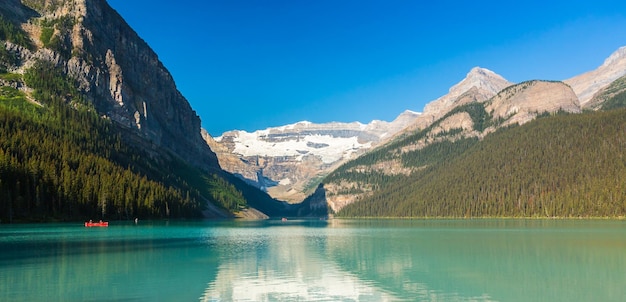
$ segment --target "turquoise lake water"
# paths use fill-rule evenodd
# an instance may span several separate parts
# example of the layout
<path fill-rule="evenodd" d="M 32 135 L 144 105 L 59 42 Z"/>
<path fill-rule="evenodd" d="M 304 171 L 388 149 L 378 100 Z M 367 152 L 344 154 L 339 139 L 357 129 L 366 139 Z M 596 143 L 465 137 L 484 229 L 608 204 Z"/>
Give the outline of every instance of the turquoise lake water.
<path fill-rule="evenodd" d="M 108 228 L 86 228 L 81 224 L 0 225 L 0 301 L 626 301 L 626 221 L 593 220 L 335 220 L 324 221 L 221 221 L 112 223 Z"/>

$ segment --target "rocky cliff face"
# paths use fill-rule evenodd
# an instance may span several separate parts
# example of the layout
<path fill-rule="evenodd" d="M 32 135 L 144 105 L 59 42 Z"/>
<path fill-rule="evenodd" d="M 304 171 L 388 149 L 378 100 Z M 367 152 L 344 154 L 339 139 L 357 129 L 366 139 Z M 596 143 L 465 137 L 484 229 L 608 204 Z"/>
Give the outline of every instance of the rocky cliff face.
<path fill-rule="evenodd" d="M 572 113 L 581 113 L 581 108 L 577 97 L 572 88 L 562 82 L 546 81 L 529 81 L 508 87 L 489 100 L 486 107 L 486 111 L 491 113 L 492 118 L 504 120 L 501 126 L 507 126 L 513 124 L 523 124 L 534 119 L 540 113 L 548 112 L 550 113 L 561 111 Z"/>
<path fill-rule="evenodd" d="M 344 162 L 359 155 L 396 134 L 414 120 L 419 114 L 407 110 L 392 122 L 374 121 L 366 125 L 359 123 L 334 123 L 318 124 L 303 122 L 249 133 L 245 131 L 230 131 L 213 140 L 206 134 L 205 139 L 211 148 L 216 151 L 221 167 L 269 193 L 272 197 L 293 202 L 301 201 L 316 188 L 317 182 L 325 175 Z"/>
<path fill-rule="evenodd" d="M 611 104 L 607 104 L 607 101 L 613 98 L 620 98 L 620 96 L 626 95 L 626 76 L 622 76 L 607 86 L 604 87 L 594 94 L 592 98 L 585 104 L 585 108 L 591 109 L 593 110 L 606 109 L 607 105 L 608 105 L 608 108 L 615 108 L 617 104 Z"/>
<path fill-rule="evenodd" d="M 626 46 L 620 48 L 609 56 L 600 67 L 596 69 L 571 78 L 564 81 L 566 84 L 570 85 L 578 97 L 581 105 L 585 108 L 590 108 L 595 106 L 598 102 L 590 102 L 595 94 L 602 89 L 606 87 L 619 78 L 626 75 Z"/>
<path fill-rule="evenodd" d="M 463 96 L 473 89 L 473 95 L 480 96 L 479 100 L 485 100 L 491 97 L 506 87 L 513 84 L 491 70 L 479 67 L 473 67 L 468 73 L 464 79 L 450 88 L 447 94 L 427 104 L 424 108 L 424 115 L 442 116 L 453 108 L 467 102 Z"/>
<path fill-rule="evenodd" d="M 479 67 L 474 67 L 469 71 L 464 79 L 450 88 L 447 94 L 437 99 L 430 102 L 424 107 L 424 111 L 422 115 L 406 130 L 413 131 L 426 128 L 454 108 L 468 103 L 485 101 L 497 94 L 501 90 L 513 84 L 491 70 Z"/>
<path fill-rule="evenodd" d="M 3 0 L 0 11 L 12 13 L 8 17 L 21 26 L 30 36 L 35 45 L 32 50 L 6 42 L 6 48 L 19 55 L 21 62 L 9 71 L 20 73 L 39 60 L 49 61 L 60 67 L 69 75 L 78 81 L 80 90 L 86 95 L 100 113 L 128 131 L 130 137 L 140 137 L 132 142 L 142 144 L 147 149 L 166 149 L 182 159 L 205 169 L 219 169 L 216 157 L 204 141 L 200 132 L 200 120 L 187 101 L 177 89 L 172 77 L 152 50 L 104 0 L 48 0 L 44 1 L 26 0 Z"/>

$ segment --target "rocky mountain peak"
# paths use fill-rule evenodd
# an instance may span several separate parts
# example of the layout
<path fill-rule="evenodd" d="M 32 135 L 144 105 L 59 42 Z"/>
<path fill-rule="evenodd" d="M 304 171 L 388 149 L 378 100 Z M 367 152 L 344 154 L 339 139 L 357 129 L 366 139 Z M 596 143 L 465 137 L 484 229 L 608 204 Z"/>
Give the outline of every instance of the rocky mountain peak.
<path fill-rule="evenodd" d="M 467 74 L 465 78 L 461 82 L 454 86 L 450 88 L 449 92 L 453 92 L 461 94 L 467 91 L 473 87 L 486 90 L 491 92 L 496 93 L 502 89 L 502 86 L 508 86 L 512 84 L 501 76 L 490 70 L 485 68 L 478 67 L 474 67 Z"/>
<path fill-rule="evenodd" d="M 503 79 L 501 76 L 492 71 L 488 69 L 477 66 L 471 69 L 467 74 L 465 79 L 468 80 L 479 80 L 486 81 L 490 78 L 498 78 Z"/>
<path fill-rule="evenodd" d="M 621 60 L 626 60 L 626 46 L 622 46 L 624 47 L 621 47 L 610 55 L 604 62 L 601 67 L 606 67 L 615 64 L 619 64 Z"/>
<path fill-rule="evenodd" d="M 474 88 L 480 93 L 490 97 L 506 87 L 511 85 L 512 83 L 503 78 L 503 77 L 488 69 L 479 67 L 474 67 L 469 71 L 464 79 L 450 88 L 448 94 L 445 95 L 427 104 L 424 108 L 424 114 L 439 116 L 444 114 L 455 106 L 458 105 L 456 101 L 460 96 Z"/>
<path fill-rule="evenodd" d="M 588 108 L 593 95 L 601 89 L 608 86 L 614 81 L 622 76 L 626 75 L 626 46 L 624 46 L 615 51 L 606 59 L 603 64 L 596 69 L 563 81 L 567 84 L 570 85 L 578 97 L 581 105 L 585 108 Z"/>

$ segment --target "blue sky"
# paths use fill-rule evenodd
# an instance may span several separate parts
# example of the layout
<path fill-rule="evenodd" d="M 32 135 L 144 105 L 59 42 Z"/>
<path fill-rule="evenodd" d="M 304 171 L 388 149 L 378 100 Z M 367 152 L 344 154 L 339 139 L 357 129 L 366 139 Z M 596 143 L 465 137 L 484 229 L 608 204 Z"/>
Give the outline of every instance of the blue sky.
<path fill-rule="evenodd" d="M 213 137 L 234 129 L 251 131 L 293 123 L 303 120 L 319 123 L 334 121 L 366 123 L 374 119 L 391 121 L 405 109 L 421 112 L 425 104 L 447 93 L 448 88 L 461 80 L 472 67 L 478 66 L 490 69 L 513 82 L 535 79 L 562 80 L 596 68 L 614 51 L 626 44 L 626 1 L 527 1 L 510 3 L 506 1 L 417 1 L 388 0 L 384 1 L 350 0 L 175 0 L 106 0 L 154 50 L 173 76 L 178 87 L 202 120 L 202 125 Z"/>

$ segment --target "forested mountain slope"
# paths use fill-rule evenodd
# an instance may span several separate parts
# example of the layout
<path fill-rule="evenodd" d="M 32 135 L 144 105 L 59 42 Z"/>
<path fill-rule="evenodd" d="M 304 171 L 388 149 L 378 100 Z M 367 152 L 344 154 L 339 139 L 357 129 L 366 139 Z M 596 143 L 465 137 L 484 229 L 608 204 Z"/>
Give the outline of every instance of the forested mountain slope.
<path fill-rule="evenodd" d="M 220 169 L 215 155 L 205 143 L 200 132 L 200 120 L 176 87 L 171 76 L 150 48 L 104 0 L 59 0 L 55 1 L 5 0 L 0 3 L 0 160 L 0 222 L 50 220 L 204 217 L 231 217 L 239 213 L 255 212 L 254 216 L 266 216 L 261 213 L 245 210 L 252 206 L 269 215 L 282 215 L 294 210 L 285 204 L 272 199 L 266 194 L 245 184 Z"/>
<path fill-rule="evenodd" d="M 407 177 L 412 177 L 438 161 L 448 161 L 451 156 L 463 153 L 468 147 L 501 128 L 528 122 L 543 113 L 568 112 L 580 112 L 576 96 L 570 87 L 561 82 L 545 81 L 528 81 L 505 88 L 490 98 L 479 98 L 474 95 L 472 89 L 458 96 L 457 100 L 452 101 L 456 106 L 447 110 L 447 112 L 424 128 L 400 136 L 393 141 L 338 168 L 323 181 L 329 206 L 337 212 L 347 205 L 367 197 L 391 183 Z"/>
<path fill-rule="evenodd" d="M 578 99 L 571 87 L 559 81 L 539 81 L 533 80 L 509 86 L 488 99 L 460 102 L 441 117 L 425 127 L 398 137 L 394 141 L 343 165 L 323 180 L 322 190 L 330 207 L 340 216 L 464 217 L 489 216 L 623 216 L 623 188 L 618 184 L 623 177 L 622 141 L 624 133 L 616 130 L 623 126 L 623 111 L 582 113 Z M 597 108 L 611 109 L 623 107 L 623 78 L 619 78 L 597 92 L 593 102 Z M 467 99 L 462 93 L 459 98 Z"/>
<path fill-rule="evenodd" d="M 623 217 L 626 213 L 626 199 L 624 195 L 626 188 L 626 109 L 580 114 L 560 114 L 537 119 L 524 125 L 501 130 L 486 137 L 480 142 L 474 139 L 461 139 L 454 143 L 446 142 L 435 144 L 403 158 L 417 163 L 422 167 L 409 174 L 396 176 L 393 180 L 387 179 L 381 174 L 371 174 L 366 177 L 377 178 L 375 191 L 336 213 L 340 216 L 448 217 L 497 217 Z M 351 173 L 348 168 L 333 174 L 341 179 L 343 173 Z M 328 182 L 335 181 L 329 177 Z"/>
<path fill-rule="evenodd" d="M 588 104 L 591 109 L 598 110 L 598 109 L 607 110 L 626 107 L 626 76 L 622 76 L 624 77 L 619 78 L 606 87 L 602 89 L 596 93 Z"/>

